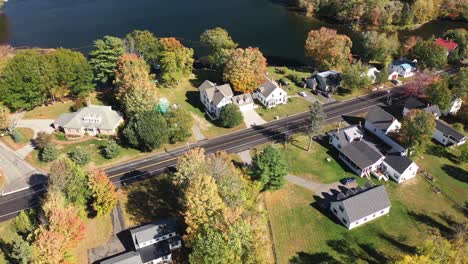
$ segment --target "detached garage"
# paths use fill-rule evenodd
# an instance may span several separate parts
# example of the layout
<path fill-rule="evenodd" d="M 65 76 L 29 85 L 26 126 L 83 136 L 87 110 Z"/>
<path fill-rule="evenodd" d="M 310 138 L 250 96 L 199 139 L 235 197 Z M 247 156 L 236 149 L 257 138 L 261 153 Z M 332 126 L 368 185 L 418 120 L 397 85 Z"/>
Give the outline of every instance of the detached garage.
<path fill-rule="evenodd" d="M 248 94 L 244 94 L 233 96 L 232 98 L 232 102 L 237 105 L 238 105 L 242 113 L 243 112 L 249 111 L 254 109 L 254 101 L 250 93 L 246 93 Z"/>

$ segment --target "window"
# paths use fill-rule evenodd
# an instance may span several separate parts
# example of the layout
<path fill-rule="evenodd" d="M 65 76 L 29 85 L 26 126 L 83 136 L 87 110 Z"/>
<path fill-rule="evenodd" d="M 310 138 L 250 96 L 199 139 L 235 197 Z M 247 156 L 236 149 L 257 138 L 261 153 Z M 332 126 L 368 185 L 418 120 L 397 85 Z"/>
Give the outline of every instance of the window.
<path fill-rule="evenodd" d="M 342 220 L 346 225 L 347 221 L 345 218 L 342 218 Z"/>
<path fill-rule="evenodd" d="M 374 213 L 372 217 L 376 217 L 376 213 L 375 215 Z"/>
<path fill-rule="evenodd" d="M 384 210 L 383 210 L 379 213 L 383 214 L 384 212 Z"/>
<path fill-rule="evenodd" d="M 364 222 L 367 221 L 367 218 L 364 218 L 363 222 L 364 220 Z"/>
<path fill-rule="evenodd" d="M 336 208 L 333 208 L 332 212 L 333 211 L 336 215 L 337 213 L 337 212 Z"/>
<path fill-rule="evenodd" d="M 340 204 L 339 208 L 343 213 L 344 209 Z"/>
<path fill-rule="evenodd" d="M 359 223 L 359 221 L 357 221 L 356 220 L 355 225 L 358 225 Z"/>

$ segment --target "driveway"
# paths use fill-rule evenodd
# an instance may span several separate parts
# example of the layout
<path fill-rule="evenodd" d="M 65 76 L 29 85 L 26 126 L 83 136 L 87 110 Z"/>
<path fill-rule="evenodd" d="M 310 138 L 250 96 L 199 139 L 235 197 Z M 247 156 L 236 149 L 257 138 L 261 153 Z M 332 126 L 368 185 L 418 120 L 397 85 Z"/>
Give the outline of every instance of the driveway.
<path fill-rule="evenodd" d="M 19 191 L 30 187 L 30 185 L 34 185 L 45 181 L 45 177 L 43 173 L 33 167 L 25 161 L 17 154 L 0 142 L 0 167 L 3 170 L 6 177 L 6 184 L 4 188 L 0 192 L 0 194 L 6 194 L 12 192 Z"/>
<path fill-rule="evenodd" d="M 247 110 L 242 112 L 244 117 L 244 121 L 247 127 L 248 128 L 249 128 L 253 125 L 261 125 L 266 123 L 266 122 L 255 110 L 251 109 L 252 110 Z"/>
<path fill-rule="evenodd" d="M 313 94 L 309 92 L 304 92 L 308 95 L 304 97 L 299 95 L 294 97 L 299 97 L 311 103 L 312 105 L 312 103 L 317 102 L 322 103 L 321 101 L 316 98 Z M 292 95 L 291 97 L 293 97 Z"/>
<path fill-rule="evenodd" d="M 55 120 L 49 119 L 22 119 L 18 121 L 18 123 L 17 127 L 22 127 L 31 129 L 34 131 L 33 138 L 35 138 L 39 132 L 45 132 L 49 134 L 53 132 L 54 130 L 51 125 L 54 121 Z M 16 151 L 16 152 L 20 157 L 24 159 L 26 156 L 34 150 L 34 147 L 32 143 L 31 143 Z"/>

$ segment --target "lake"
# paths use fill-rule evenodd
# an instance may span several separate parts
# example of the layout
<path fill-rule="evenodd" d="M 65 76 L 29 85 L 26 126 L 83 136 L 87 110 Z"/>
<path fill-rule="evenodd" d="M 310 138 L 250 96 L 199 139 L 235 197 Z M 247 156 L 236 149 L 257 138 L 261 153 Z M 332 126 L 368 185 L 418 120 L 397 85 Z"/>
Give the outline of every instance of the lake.
<path fill-rule="evenodd" d="M 241 47 L 254 46 L 259 47 L 268 58 L 270 64 L 306 64 L 303 47 L 308 31 L 325 26 L 337 29 L 340 33 L 349 35 L 355 43 L 354 52 L 359 53 L 359 40 L 358 35 L 345 26 L 329 24 L 314 18 L 308 18 L 296 13 L 288 11 L 285 7 L 266 0 L 127 0 L 10 0 L 4 6 L 4 14 L 0 16 L 0 43 L 8 43 L 14 46 L 49 47 L 60 47 L 73 48 L 86 52 L 90 50 L 93 40 L 108 35 L 122 36 L 135 29 L 146 29 L 152 31 L 158 37 L 174 36 L 181 39 L 184 44 L 195 49 L 199 57 L 205 51 L 199 41 L 199 36 L 204 30 L 218 26 L 225 28 Z M 445 30 L 453 28 L 468 27 L 468 23 L 444 21 L 433 21 L 415 30 L 401 32 L 399 36 L 417 35 L 425 38 L 442 35 Z"/>

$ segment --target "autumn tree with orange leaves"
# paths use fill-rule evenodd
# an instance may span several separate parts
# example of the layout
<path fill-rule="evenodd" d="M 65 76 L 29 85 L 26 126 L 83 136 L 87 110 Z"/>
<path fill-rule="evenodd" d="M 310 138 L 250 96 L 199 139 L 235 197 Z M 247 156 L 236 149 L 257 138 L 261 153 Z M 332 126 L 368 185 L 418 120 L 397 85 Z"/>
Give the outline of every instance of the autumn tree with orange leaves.
<path fill-rule="evenodd" d="M 350 64 L 352 42 L 349 36 L 337 34 L 338 31 L 323 27 L 318 30 L 313 30 L 309 32 L 306 40 L 305 47 L 306 55 L 316 61 L 319 67 L 325 69 L 341 70 Z"/>
<path fill-rule="evenodd" d="M 129 116 L 133 116 L 153 109 L 157 102 L 158 95 L 154 81 L 153 83 L 154 76 L 149 73 L 150 72 L 149 67 L 143 59 L 138 57 L 136 54 L 124 54 L 118 61 L 115 72 L 115 79 L 114 83 L 117 89 L 116 93 L 116 97 L 122 106 L 126 115 Z"/>
<path fill-rule="evenodd" d="M 92 206 L 96 212 L 98 216 L 107 215 L 116 206 L 117 202 L 117 193 L 115 187 L 109 179 L 105 171 L 101 170 L 96 170 L 91 172 L 88 176 L 89 180 L 89 186 L 93 197 Z"/>
<path fill-rule="evenodd" d="M 172 85 L 177 84 L 183 77 L 187 77 L 192 73 L 194 58 L 193 60 L 194 51 L 193 49 L 185 47 L 181 42 L 174 38 L 161 38 L 160 41 L 162 48 L 161 56 L 160 61 L 162 73 L 160 78 L 165 84 Z"/>
<path fill-rule="evenodd" d="M 241 93 L 251 92 L 260 86 L 265 80 L 267 61 L 259 49 L 250 47 L 245 49 L 238 48 L 231 53 L 231 56 L 224 69 L 223 77 L 225 80 L 230 82 L 234 90 Z"/>

